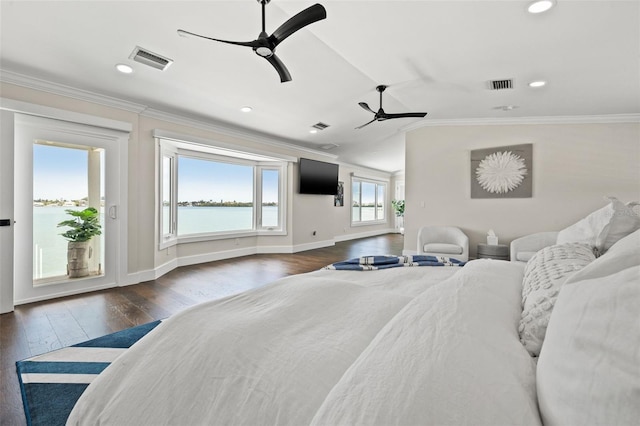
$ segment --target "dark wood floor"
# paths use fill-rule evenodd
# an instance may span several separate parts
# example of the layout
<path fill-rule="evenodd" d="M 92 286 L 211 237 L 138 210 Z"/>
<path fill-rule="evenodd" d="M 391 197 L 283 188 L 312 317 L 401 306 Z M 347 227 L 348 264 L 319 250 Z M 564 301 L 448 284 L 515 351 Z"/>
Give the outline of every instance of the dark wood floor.
<path fill-rule="evenodd" d="M 15 367 L 16 361 L 154 320 L 165 318 L 194 304 L 219 298 L 264 285 L 284 276 L 312 271 L 339 260 L 375 254 L 401 254 L 403 246 L 403 236 L 398 233 L 337 243 L 335 246 L 292 254 L 272 254 L 256 255 L 179 268 L 156 280 L 139 284 L 19 306 L 11 313 L 0 315 L 0 425 L 26 425 Z"/>

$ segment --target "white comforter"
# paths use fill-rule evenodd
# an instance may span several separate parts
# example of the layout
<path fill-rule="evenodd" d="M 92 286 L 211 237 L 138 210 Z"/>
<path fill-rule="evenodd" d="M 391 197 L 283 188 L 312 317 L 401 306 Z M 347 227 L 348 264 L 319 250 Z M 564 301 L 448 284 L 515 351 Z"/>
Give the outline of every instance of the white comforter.
<path fill-rule="evenodd" d="M 281 424 L 299 425 L 376 424 L 538 424 L 533 362 L 518 340 L 517 329 L 519 316 L 522 266 L 498 261 L 473 261 L 463 268 L 423 267 L 364 272 L 322 271 L 285 278 L 271 285 L 219 301 L 205 303 L 178 314 L 164 322 L 114 362 L 87 388 L 69 417 L 68 424 L 159 425 L 239 424 L 246 425 Z"/>

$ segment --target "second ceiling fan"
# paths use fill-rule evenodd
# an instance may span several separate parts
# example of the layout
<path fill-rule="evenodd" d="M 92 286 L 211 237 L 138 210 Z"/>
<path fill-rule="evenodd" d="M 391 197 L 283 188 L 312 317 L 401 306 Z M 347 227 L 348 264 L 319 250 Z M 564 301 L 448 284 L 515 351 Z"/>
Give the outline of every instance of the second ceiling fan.
<path fill-rule="evenodd" d="M 376 121 L 382 121 L 390 119 L 405 118 L 422 118 L 428 114 L 425 112 L 393 113 L 387 113 L 383 110 L 382 105 L 382 94 L 387 87 L 384 85 L 380 85 L 375 88 L 380 94 L 380 106 L 377 112 L 372 110 L 367 103 L 363 102 L 359 102 L 359 105 L 364 109 L 374 114 L 374 118 L 370 121 L 356 128 L 356 129 L 360 129 Z"/>
<path fill-rule="evenodd" d="M 262 5 L 262 30 L 255 41 L 244 42 L 230 41 L 208 37 L 180 29 L 178 30 L 178 34 L 182 36 L 193 36 L 219 42 L 236 45 L 251 47 L 256 54 L 266 59 L 277 71 L 283 83 L 291 80 L 290 74 L 283 62 L 275 55 L 275 49 L 280 43 L 295 32 L 312 23 L 326 18 L 326 10 L 322 5 L 316 4 L 300 12 L 292 17 L 275 30 L 271 35 L 267 35 L 265 28 L 265 7 L 271 0 L 256 0 Z"/>

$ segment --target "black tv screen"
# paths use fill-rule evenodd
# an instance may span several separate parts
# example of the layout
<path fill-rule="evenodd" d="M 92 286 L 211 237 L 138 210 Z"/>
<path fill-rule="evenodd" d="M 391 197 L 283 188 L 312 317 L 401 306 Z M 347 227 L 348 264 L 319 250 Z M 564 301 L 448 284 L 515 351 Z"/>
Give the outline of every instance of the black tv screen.
<path fill-rule="evenodd" d="M 299 165 L 299 193 L 304 194 L 336 195 L 338 183 L 338 174 L 339 166 L 336 164 L 328 163 L 304 158 L 300 158 Z"/>

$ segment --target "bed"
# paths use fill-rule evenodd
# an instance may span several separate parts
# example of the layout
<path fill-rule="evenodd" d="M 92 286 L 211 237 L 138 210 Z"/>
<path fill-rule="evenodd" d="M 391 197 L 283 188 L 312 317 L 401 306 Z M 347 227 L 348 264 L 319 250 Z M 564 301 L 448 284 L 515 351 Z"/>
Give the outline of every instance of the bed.
<path fill-rule="evenodd" d="M 276 425 L 439 425 L 638 424 L 640 413 L 640 231 L 630 230 L 597 259 L 588 242 L 566 242 L 541 249 L 528 263 L 481 259 L 468 262 L 464 267 L 404 267 L 361 272 L 325 270 L 284 278 L 267 286 L 227 298 L 195 306 L 167 319 L 109 366 L 85 391 L 68 419 L 68 424 Z"/>

